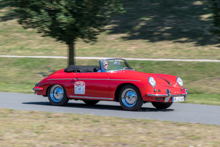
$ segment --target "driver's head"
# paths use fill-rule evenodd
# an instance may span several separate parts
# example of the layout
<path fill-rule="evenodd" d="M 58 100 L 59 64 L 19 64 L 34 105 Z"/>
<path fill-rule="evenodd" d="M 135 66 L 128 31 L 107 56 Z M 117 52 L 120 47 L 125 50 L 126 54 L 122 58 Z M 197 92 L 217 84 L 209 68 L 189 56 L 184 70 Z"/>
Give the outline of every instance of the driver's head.
<path fill-rule="evenodd" d="M 102 63 L 104 70 L 107 70 L 108 67 L 108 63 L 105 59 Z"/>

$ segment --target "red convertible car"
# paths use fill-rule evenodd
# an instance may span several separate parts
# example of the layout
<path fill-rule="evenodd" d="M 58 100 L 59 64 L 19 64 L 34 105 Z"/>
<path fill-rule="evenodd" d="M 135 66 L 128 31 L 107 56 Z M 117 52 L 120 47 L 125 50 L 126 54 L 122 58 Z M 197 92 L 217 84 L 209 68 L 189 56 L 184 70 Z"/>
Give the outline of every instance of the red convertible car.
<path fill-rule="evenodd" d="M 183 83 L 182 78 L 171 75 L 151 73 L 145 73 L 136 71 L 130 67 L 128 63 L 123 59 L 113 58 L 115 59 L 104 59 L 99 61 L 100 66 L 81 66 L 71 65 L 65 69 L 60 70 L 55 72 L 44 79 L 35 85 L 33 89 L 36 94 L 40 95 L 47 96 L 51 104 L 60 106 L 66 104 L 71 99 L 78 100 L 82 100 L 88 105 L 94 105 L 102 100 L 107 101 L 113 101 L 120 102 L 121 107 L 126 110 L 136 110 L 140 109 L 144 102 L 151 102 L 153 106 L 159 109 L 165 109 L 171 106 L 173 102 L 185 101 L 187 97 L 187 90 L 183 87 Z"/>

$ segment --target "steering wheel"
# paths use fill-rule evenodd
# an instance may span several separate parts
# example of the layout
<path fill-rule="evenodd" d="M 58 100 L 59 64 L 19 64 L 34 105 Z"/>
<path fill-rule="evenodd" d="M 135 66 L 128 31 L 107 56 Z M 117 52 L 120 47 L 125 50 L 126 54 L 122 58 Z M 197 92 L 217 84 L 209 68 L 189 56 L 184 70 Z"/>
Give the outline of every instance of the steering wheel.
<path fill-rule="evenodd" d="M 79 69 L 78 70 L 77 68 L 76 73 L 81 72 L 83 71 Z"/>

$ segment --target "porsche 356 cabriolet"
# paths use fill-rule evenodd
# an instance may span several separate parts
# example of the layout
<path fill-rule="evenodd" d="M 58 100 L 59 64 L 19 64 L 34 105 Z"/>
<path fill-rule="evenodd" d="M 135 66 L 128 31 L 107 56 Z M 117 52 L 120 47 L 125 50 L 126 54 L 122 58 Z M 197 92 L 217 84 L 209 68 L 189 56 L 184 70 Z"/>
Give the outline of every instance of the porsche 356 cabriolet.
<path fill-rule="evenodd" d="M 114 58 L 112 59 L 104 59 L 99 61 L 99 66 L 83 66 L 71 65 L 64 69 L 55 72 L 44 79 L 35 85 L 33 89 L 37 95 L 47 96 L 51 104 L 54 105 L 59 106 L 67 104 L 70 99 L 78 100 L 82 100 L 88 105 L 94 105 L 101 101 L 113 101 L 120 102 L 121 107 L 126 110 L 139 110 L 145 102 L 151 102 L 153 106 L 159 109 L 165 109 L 171 106 L 174 102 L 178 102 L 185 101 L 187 97 L 187 90 L 183 86 L 183 82 L 181 78 L 172 75 L 152 73 L 146 73 L 135 71 L 124 59 Z"/>

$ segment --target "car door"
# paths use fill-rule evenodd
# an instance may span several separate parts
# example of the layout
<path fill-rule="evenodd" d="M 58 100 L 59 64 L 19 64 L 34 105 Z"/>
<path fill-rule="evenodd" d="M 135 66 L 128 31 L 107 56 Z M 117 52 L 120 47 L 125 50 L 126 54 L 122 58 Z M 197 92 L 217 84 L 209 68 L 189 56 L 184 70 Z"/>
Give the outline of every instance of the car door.
<path fill-rule="evenodd" d="M 96 100 L 94 99 L 105 100 L 111 100 L 114 98 L 110 98 L 109 95 L 109 78 L 107 73 L 103 72 L 90 72 L 86 73 L 75 73 L 72 85 L 72 93 L 71 97 L 73 98 L 84 99 L 91 99 Z"/>

